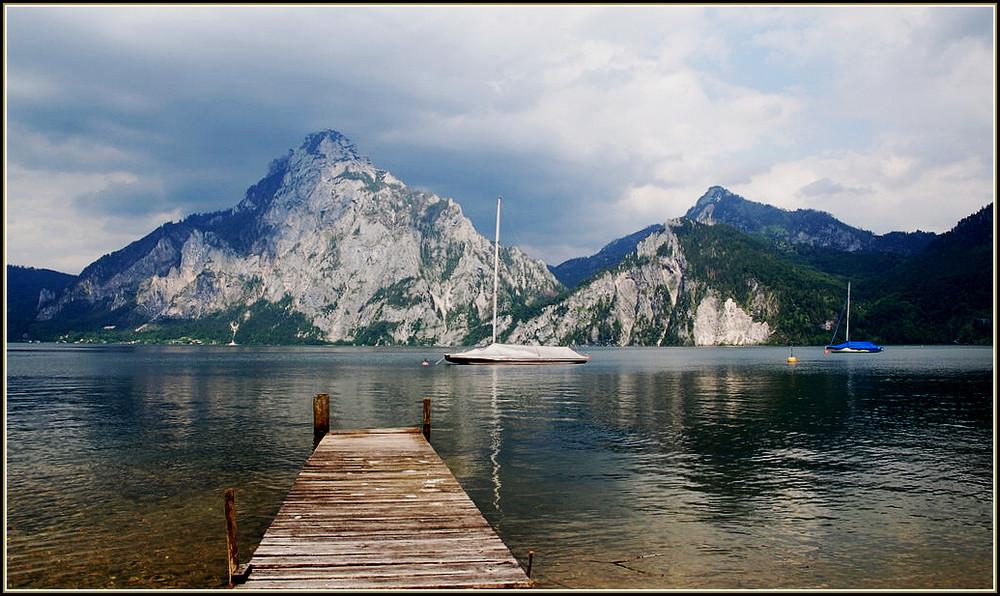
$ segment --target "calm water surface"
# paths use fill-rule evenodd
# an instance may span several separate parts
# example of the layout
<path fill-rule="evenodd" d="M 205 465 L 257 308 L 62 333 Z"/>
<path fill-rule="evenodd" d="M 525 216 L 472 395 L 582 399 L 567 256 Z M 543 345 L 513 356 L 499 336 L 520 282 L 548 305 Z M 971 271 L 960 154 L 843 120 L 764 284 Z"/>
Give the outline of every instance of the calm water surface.
<path fill-rule="evenodd" d="M 432 399 L 431 443 L 523 566 L 533 550 L 532 578 L 541 589 L 620 589 L 994 589 L 994 351 L 987 348 L 893 346 L 875 355 L 824 354 L 821 348 L 796 348 L 797 364 L 786 364 L 786 348 L 665 348 L 589 349 L 592 361 L 582 366 L 467 367 L 439 362 L 444 352 L 414 349 L 7 345 L 5 421 L 6 587 L 26 589 L 93 588 L 224 588 L 227 583 L 223 491 L 235 488 L 241 562 L 248 560 L 312 448 L 312 396 L 322 392 L 330 395 L 332 428 L 419 427 L 424 396 Z"/>

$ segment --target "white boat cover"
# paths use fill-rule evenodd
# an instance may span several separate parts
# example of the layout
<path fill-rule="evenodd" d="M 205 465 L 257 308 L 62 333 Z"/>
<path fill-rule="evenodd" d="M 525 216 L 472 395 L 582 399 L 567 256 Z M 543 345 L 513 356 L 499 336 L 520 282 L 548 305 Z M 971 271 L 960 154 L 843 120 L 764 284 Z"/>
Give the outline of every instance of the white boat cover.
<path fill-rule="evenodd" d="M 486 347 L 480 348 L 475 348 L 462 352 L 444 355 L 449 362 L 460 364 L 543 364 L 584 363 L 589 361 L 589 356 L 581 355 L 569 347 L 553 346 L 514 345 L 494 343 Z"/>

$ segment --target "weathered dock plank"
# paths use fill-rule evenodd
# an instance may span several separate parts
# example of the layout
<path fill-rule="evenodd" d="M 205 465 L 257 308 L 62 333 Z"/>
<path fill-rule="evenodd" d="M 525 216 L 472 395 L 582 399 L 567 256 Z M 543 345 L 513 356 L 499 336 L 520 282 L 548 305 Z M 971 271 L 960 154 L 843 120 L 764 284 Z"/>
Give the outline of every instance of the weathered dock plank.
<path fill-rule="evenodd" d="M 250 560 L 250 573 L 238 589 L 265 590 L 298 589 L 503 589 L 532 587 L 532 581 L 418 429 L 374 429 L 354 431 L 333 431 L 321 438 Z"/>

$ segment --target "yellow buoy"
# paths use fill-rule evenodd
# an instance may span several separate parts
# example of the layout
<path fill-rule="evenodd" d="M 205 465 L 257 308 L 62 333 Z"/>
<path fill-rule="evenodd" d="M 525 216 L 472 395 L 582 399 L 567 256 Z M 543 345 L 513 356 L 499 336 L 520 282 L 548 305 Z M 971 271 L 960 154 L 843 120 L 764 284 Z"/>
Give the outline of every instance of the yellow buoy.
<path fill-rule="evenodd" d="M 790 347 L 790 354 L 786 359 L 788 363 L 793 363 L 797 362 L 797 360 Z"/>

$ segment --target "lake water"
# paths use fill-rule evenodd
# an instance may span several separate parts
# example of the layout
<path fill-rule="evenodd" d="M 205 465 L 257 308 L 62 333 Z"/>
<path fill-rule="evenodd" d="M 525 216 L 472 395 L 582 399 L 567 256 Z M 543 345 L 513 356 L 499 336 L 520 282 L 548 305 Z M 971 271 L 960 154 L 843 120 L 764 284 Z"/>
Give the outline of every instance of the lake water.
<path fill-rule="evenodd" d="M 235 489 L 240 560 L 247 562 L 312 448 L 312 400 L 315 393 L 330 393 L 332 429 L 421 426 L 423 397 L 431 398 L 431 443 L 523 566 L 533 550 L 532 578 L 539 589 L 995 589 L 994 354 L 992 347 L 890 346 L 881 354 L 824 354 L 822 348 L 796 348 L 797 364 L 787 364 L 785 348 L 593 348 L 585 365 L 499 367 L 449 365 L 440 350 L 416 349 L 6 345 L 5 431 L 6 587 L 24 589 L 224 588 L 227 582 L 224 490 Z"/>

